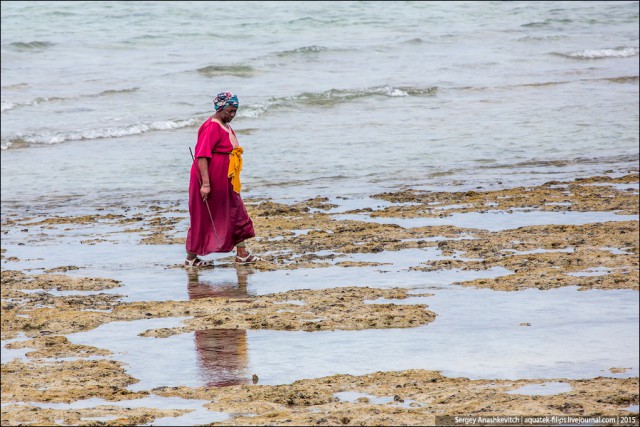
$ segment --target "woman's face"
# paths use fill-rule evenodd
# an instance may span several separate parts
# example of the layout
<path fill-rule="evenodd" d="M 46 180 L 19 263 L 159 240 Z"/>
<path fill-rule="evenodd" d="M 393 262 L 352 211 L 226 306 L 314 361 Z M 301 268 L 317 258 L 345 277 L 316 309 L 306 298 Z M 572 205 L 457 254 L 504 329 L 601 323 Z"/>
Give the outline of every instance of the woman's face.
<path fill-rule="evenodd" d="M 231 122 L 235 116 L 237 111 L 237 107 L 233 106 L 228 106 L 219 112 L 220 119 L 224 122 L 227 123 Z"/>

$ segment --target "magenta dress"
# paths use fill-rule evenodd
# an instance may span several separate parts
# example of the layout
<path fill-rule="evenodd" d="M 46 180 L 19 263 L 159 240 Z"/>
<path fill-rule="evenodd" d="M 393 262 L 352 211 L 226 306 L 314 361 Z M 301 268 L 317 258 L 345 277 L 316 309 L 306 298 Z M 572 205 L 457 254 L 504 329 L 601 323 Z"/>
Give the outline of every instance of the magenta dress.
<path fill-rule="evenodd" d="M 187 234 L 186 245 L 187 251 L 200 255 L 206 255 L 215 252 L 231 252 L 236 244 L 255 236 L 253 225 L 239 193 L 233 191 L 231 182 L 228 177 L 229 155 L 233 148 L 228 132 L 221 125 L 209 118 L 201 126 L 198 132 L 198 138 L 195 148 L 195 161 L 192 165 L 190 177 L 189 196 L 190 227 Z M 209 174 L 211 190 L 206 203 L 202 200 L 200 193 L 200 174 L 197 162 L 199 157 L 205 157 L 209 159 Z M 207 208 L 208 203 L 211 217 Z M 215 231 L 211 221 L 215 224 Z"/>

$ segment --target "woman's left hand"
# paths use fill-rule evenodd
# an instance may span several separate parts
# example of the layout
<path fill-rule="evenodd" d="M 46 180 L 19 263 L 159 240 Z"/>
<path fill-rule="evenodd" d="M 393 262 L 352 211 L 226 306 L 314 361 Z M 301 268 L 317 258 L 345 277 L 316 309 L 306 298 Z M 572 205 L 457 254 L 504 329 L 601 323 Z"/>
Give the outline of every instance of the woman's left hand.
<path fill-rule="evenodd" d="M 211 190 L 210 189 L 210 185 L 206 184 L 203 184 L 200 189 L 200 193 L 203 200 L 205 203 Z"/>

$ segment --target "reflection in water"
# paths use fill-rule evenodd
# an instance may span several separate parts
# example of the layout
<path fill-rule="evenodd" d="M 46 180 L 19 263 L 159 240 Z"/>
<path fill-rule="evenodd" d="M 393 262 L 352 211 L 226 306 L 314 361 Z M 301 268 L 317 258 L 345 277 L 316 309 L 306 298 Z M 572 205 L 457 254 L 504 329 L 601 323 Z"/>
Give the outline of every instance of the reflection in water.
<path fill-rule="evenodd" d="M 200 369 L 208 387 L 244 384 L 249 383 L 247 370 L 248 362 L 246 329 L 210 329 L 195 331 L 195 341 Z M 226 281 L 219 283 L 214 283 L 206 281 L 200 281 L 197 270 L 188 272 L 188 294 L 190 299 L 209 298 L 213 297 L 234 298 L 247 297 L 247 277 L 254 272 L 246 267 L 237 267 L 237 283 Z"/>

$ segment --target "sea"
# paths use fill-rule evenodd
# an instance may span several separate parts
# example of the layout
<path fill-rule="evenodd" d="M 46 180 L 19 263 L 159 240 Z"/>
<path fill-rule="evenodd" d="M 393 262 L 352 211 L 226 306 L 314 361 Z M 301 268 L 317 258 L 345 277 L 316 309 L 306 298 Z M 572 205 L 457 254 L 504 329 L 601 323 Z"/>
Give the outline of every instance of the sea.
<path fill-rule="evenodd" d="M 165 1 L 1 1 L 1 185 L 3 213 L 25 211 L 69 214 L 134 204 L 173 203 L 186 207 L 189 170 L 198 127 L 214 112 L 212 101 L 216 94 L 226 90 L 238 95 L 241 108 L 232 124 L 244 149 L 243 197 L 291 203 L 317 197 L 348 199 L 406 189 L 458 191 L 512 187 L 601 174 L 616 175 L 639 170 L 639 6 L 637 1 L 451 1 L 289 1 L 231 2 Z"/>

